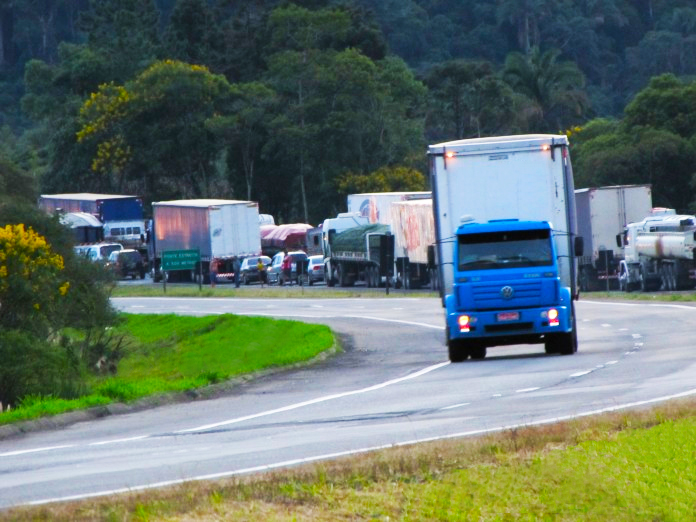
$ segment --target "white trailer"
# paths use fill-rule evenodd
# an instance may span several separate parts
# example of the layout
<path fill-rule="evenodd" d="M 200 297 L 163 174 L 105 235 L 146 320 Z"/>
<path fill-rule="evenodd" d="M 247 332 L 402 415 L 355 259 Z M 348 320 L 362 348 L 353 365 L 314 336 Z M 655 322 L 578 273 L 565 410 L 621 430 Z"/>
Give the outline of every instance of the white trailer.
<path fill-rule="evenodd" d="M 431 192 L 423 191 L 415 191 L 413 192 L 399 192 L 365 193 L 351 194 L 347 196 L 347 207 L 349 213 L 357 213 L 368 220 L 368 223 L 373 224 L 377 223 L 391 225 L 391 203 L 399 201 L 407 201 L 421 199 L 431 199 L 432 195 Z"/>
<path fill-rule="evenodd" d="M 618 185 L 611 186 L 576 189 L 575 194 L 579 235 L 584 239 L 584 256 L 579 258 L 579 286 L 582 291 L 608 290 L 618 285 L 618 274 L 619 264 L 623 257 L 623 249 L 617 245 L 616 235 L 621 233 L 627 224 L 639 221 L 649 214 L 652 208 L 652 193 L 650 185 Z"/>
<path fill-rule="evenodd" d="M 696 215 L 677 215 L 674 209 L 657 208 L 652 211 L 649 216 L 639 222 L 628 224 L 624 231 L 616 237 L 617 244 L 624 248 L 624 258 L 619 265 L 619 285 L 621 290 L 628 291 L 639 289 L 643 291 L 658 290 L 681 290 L 693 288 L 696 280 L 696 262 L 694 255 L 696 248 Z"/>
<path fill-rule="evenodd" d="M 430 284 L 437 279 L 435 271 L 434 256 L 435 232 L 432 199 L 413 199 L 415 200 L 397 201 L 392 202 L 390 207 L 391 219 L 391 230 L 394 236 L 395 250 L 394 254 L 397 278 L 402 282 L 405 288 L 415 288 Z"/>
<path fill-rule="evenodd" d="M 519 135 L 461 140 L 431 145 L 428 149 L 433 196 L 441 294 L 446 312 L 446 337 L 450 360 L 454 362 L 485 357 L 487 348 L 500 345 L 544 343 L 547 353 L 573 354 L 578 349 L 574 301 L 578 296 L 576 255 L 582 255 L 582 239 L 577 237 L 575 201 L 568 140 L 565 135 Z"/>
<path fill-rule="evenodd" d="M 214 258 L 223 265 L 220 271 L 222 277 L 227 273 L 233 272 L 233 262 L 249 256 L 261 256 L 261 244 L 258 206 L 257 202 L 215 199 L 194 199 L 157 202 L 153 202 L 154 239 L 153 244 L 155 263 L 153 277 L 156 281 L 161 276 L 160 271 L 162 252 L 178 250 L 199 250 L 202 267 L 189 274 L 178 274 L 185 279 L 195 279 L 199 272 L 203 274 L 204 281 L 208 279 L 210 263 Z"/>

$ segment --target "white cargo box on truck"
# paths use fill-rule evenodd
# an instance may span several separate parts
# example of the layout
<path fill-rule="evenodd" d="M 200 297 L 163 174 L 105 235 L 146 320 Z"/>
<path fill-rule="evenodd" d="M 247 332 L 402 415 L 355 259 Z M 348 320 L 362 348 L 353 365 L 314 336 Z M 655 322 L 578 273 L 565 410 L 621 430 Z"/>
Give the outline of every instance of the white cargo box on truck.
<path fill-rule="evenodd" d="M 391 225 L 391 217 L 390 206 L 392 202 L 431 198 L 431 192 L 421 191 L 419 192 L 397 192 L 367 193 L 351 194 L 347 196 L 347 202 L 348 212 L 353 213 L 358 213 L 363 217 L 367 218 L 370 224 L 378 223 Z"/>
<path fill-rule="evenodd" d="M 640 221 L 650 214 L 652 207 L 651 185 L 621 185 L 579 189 L 575 190 L 579 233 L 584 238 L 585 254 L 596 256 L 599 250 L 612 250 L 617 257 L 621 252 L 621 248 L 616 244 L 616 235 L 622 232 L 627 224 Z"/>
<path fill-rule="evenodd" d="M 585 255 L 580 258 L 581 286 L 583 290 L 596 290 L 599 279 L 616 278 L 618 265 L 623 256 L 623 249 L 617 245 L 616 236 L 622 233 L 628 224 L 641 221 L 651 213 L 652 205 L 651 185 L 618 185 L 612 186 L 577 189 L 575 193 L 578 222 L 578 234 L 584 238 Z"/>
<path fill-rule="evenodd" d="M 567 156 L 568 138 L 562 135 L 518 135 L 454 141 L 432 145 L 428 149 L 434 202 L 437 244 L 440 263 L 441 289 L 443 296 L 451 293 L 453 284 L 453 266 L 455 233 L 463 216 L 470 216 L 479 224 L 490 220 L 511 219 L 550 222 L 555 232 L 561 284 L 572 289 L 575 295 L 575 260 L 571 258 L 569 234 L 574 237 L 576 228 L 573 179 L 571 165 Z"/>
<path fill-rule="evenodd" d="M 428 247 L 435 243 L 435 227 L 433 213 L 432 198 L 406 201 L 391 202 L 391 227 L 395 245 L 395 257 L 407 257 L 410 263 L 428 264 Z"/>
<path fill-rule="evenodd" d="M 165 251 L 199 249 L 202 261 L 209 261 L 213 258 L 243 257 L 261 254 L 260 229 L 258 207 L 257 202 L 217 199 L 197 199 L 153 202 L 153 215 L 155 230 L 157 258 Z"/>

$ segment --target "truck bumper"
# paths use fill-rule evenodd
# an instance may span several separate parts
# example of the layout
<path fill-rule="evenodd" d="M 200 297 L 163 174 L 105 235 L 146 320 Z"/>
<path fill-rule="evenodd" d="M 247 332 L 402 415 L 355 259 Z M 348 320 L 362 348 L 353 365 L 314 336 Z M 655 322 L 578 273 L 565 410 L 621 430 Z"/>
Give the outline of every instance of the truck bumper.
<path fill-rule="evenodd" d="M 447 318 L 450 339 L 476 339 L 490 346 L 501 345 L 536 343 L 543 342 L 543 336 L 555 333 L 567 333 L 572 330 L 571 311 L 569 306 L 546 306 L 544 307 L 469 312 L 465 311 L 448 311 Z"/>

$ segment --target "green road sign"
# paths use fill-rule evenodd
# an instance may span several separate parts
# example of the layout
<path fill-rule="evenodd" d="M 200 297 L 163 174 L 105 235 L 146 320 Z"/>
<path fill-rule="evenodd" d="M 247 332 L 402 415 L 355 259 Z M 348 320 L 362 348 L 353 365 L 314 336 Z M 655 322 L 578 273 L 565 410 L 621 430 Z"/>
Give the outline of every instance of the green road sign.
<path fill-rule="evenodd" d="M 178 270 L 190 270 L 195 268 L 200 259 L 199 250 L 175 250 L 173 251 L 166 251 L 162 252 L 162 258 L 161 267 L 163 271 Z"/>

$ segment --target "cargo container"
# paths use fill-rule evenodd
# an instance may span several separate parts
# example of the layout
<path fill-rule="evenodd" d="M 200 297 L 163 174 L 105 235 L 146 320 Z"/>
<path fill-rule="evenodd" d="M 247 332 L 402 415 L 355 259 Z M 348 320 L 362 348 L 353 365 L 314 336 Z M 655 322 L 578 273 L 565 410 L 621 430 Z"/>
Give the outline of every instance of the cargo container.
<path fill-rule="evenodd" d="M 519 135 L 461 140 L 431 145 L 428 150 L 431 176 L 441 289 L 446 321 L 446 341 L 451 362 L 484 358 L 488 348 L 503 345 L 543 343 L 547 354 L 574 354 L 577 350 L 577 325 L 574 303 L 578 296 L 576 256 L 582 256 L 583 242 L 577 235 L 573 178 L 567 137 L 563 135 Z"/>
<path fill-rule="evenodd" d="M 142 200 L 139 196 L 86 193 L 68 193 L 64 194 L 44 194 L 39 197 L 39 207 L 49 213 L 68 213 L 83 212 L 95 216 L 103 225 L 105 241 L 121 243 L 125 247 L 146 251 L 145 227 Z"/>
<path fill-rule="evenodd" d="M 196 280 L 201 273 L 205 282 L 209 281 L 210 263 L 212 259 L 217 259 L 221 278 L 234 272 L 234 261 L 250 256 L 261 256 L 260 229 L 257 202 L 215 199 L 193 199 L 187 200 L 153 202 L 153 220 L 152 249 L 155 262 L 153 264 L 153 277 L 157 282 L 162 277 L 161 268 L 162 253 L 166 251 L 199 250 L 201 266 L 189 272 L 176 273 L 169 275 L 170 281 L 174 276 L 181 280 Z"/>
<path fill-rule="evenodd" d="M 432 199 L 416 199 L 404 201 L 393 201 L 390 206 L 391 220 L 391 230 L 394 236 L 395 251 L 394 255 L 396 267 L 397 280 L 406 288 L 419 288 L 431 284 L 436 278 L 434 261 L 435 232 Z"/>
<path fill-rule="evenodd" d="M 602 187 L 577 189 L 575 193 L 579 234 L 584 240 L 584 255 L 578 259 L 579 267 L 579 286 L 582 291 L 610 290 L 618 288 L 618 276 L 620 263 L 624 256 L 623 249 L 617 245 L 616 236 L 621 233 L 628 224 L 640 221 L 650 214 L 652 207 L 651 185 L 618 185 Z"/>

